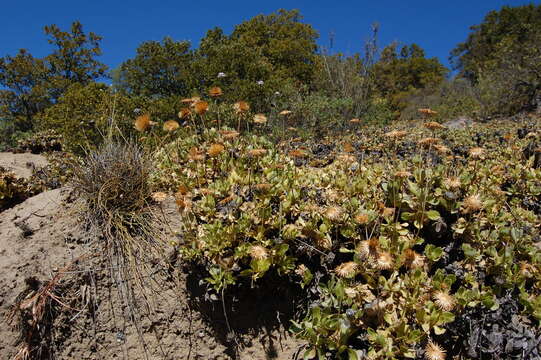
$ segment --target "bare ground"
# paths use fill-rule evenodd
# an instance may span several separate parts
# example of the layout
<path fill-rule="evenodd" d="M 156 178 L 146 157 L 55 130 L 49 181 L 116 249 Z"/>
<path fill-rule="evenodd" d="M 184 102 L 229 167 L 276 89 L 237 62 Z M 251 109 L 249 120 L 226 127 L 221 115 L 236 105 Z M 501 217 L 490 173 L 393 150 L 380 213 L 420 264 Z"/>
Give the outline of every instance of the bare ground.
<path fill-rule="evenodd" d="M 141 311 L 137 320 L 138 330 L 129 319 L 129 311 L 119 299 L 116 286 L 112 281 L 106 263 L 94 252 L 88 261 L 78 261 L 75 267 L 64 275 L 65 301 L 62 305 L 56 304 L 51 330 L 50 353 L 57 359 L 292 359 L 303 345 L 288 334 L 289 319 L 294 312 L 286 289 L 281 293 L 271 289 L 259 296 L 247 294 L 240 299 L 224 298 L 229 312 L 229 324 L 235 335 L 231 335 L 223 314 L 221 301 L 205 302 L 199 275 L 183 266 L 181 259 L 171 259 L 169 269 L 157 268 L 151 279 L 157 290 L 151 302 L 152 308 L 148 311 Z M 89 235 L 79 224 L 76 214 L 76 204 L 64 188 L 41 193 L 0 214 L 0 317 L 6 319 L 19 294 L 26 289 L 25 280 L 32 277 L 45 281 L 82 254 L 89 252 Z M 0 353 L 3 358 L 12 359 L 18 350 L 19 332 L 4 321 L 0 327 Z M 173 230 L 179 222 L 174 203 L 171 199 L 163 205 L 163 213 Z M 145 308 L 141 300 L 140 309 Z"/>
<path fill-rule="evenodd" d="M 0 152 L 0 167 L 3 167 L 15 173 L 17 177 L 31 178 L 33 167 L 37 168 L 42 167 L 47 165 L 47 161 L 45 157 L 41 155 L 34 154 L 28 153 L 18 153 Z"/>

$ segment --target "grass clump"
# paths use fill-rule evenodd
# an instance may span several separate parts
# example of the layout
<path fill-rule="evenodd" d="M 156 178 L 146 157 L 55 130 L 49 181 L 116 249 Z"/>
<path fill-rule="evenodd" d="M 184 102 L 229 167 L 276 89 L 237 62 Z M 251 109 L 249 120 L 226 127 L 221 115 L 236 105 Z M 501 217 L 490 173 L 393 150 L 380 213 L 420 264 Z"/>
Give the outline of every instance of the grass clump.
<path fill-rule="evenodd" d="M 83 202 L 81 211 L 85 224 L 91 228 L 97 241 L 92 242 L 91 247 L 109 263 L 112 281 L 116 284 L 120 299 L 129 310 L 128 315 L 135 324 L 139 318 L 138 304 L 140 299 L 146 300 L 150 289 L 148 281 L 152 260 L 157 253 L 159 243 L 156 228 L 158 221 L 151 208 L 151 189 L 148 181 L 151 171 L 151 163 L 140 147 L 133 143 L 114 142 L 109 140 L 100 149 L 89 152 L 85 158 L 74 167 L 72 185 L 76 193 Z"/>

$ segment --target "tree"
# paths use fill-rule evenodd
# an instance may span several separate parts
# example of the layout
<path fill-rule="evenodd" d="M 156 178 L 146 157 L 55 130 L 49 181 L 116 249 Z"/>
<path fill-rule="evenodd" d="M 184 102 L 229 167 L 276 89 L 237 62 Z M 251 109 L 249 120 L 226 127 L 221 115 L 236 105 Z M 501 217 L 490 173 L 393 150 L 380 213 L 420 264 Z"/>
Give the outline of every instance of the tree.
<path fill-rule="evenodd" d="M 317 46 L 316 41 L 318 35 L 311 25 L 301 23 L 302 18 L 298 10 L 286 10 L 282 9 L 269 15 L 259 15 L 236 26 L 230 36 L 225 35 L 220 28 L 215 28 L 207 32 L 197 52 L 195 70 L 201 80 L 202 89 L 216 84 L 224 87 L 225 97 L 235 101 L 241 98 L 250 102 L 257 111 L 267 111 L 268 102 L 264 100 L 275 92 L 292 85 L 299 87 L 303 84 L 309 85 L 314 78 Z M 219 72 L 227 74 L 226 78 L 216 78 Z"/>
<path fill-rule="evenodd" d="M 73 83 L 86 84 L 106 76 L 107 66 L 95 59 L 102 54 L 100 46 L 101 37 L 92 32 L 86 34 L 83 30 L 82 24 L 78 21 L 72 23 L 70 32 L 63 31 L 55 24 L 44 27 L 45 34 L 49 36 L 48 42 L 54 47 L 52 53 L 44 58 L 49 70 L 49 81 L 52 95 L 55 100 Z"/>
<path fill-rule="evenodd" d="M 47 85 L 48 75 L 48 70 L 44 61 L 40 59 L 35 58 L 22 48 L 16 56 L 6 56 L 0 59 L 0 85 L 6 89 L 0 90 L 0 115 L 4 120 L 12 123 L 12 128 L 21 131 L 26 131 L 32 128 L 32 119 L 34 115 L 45 108 L 50 105 Z"/>
<path fill-rule="evenodd" d="M 41 59 L 33 57 L 27 50 L 21 49 L 16 56 L 7 56 L 0 58 L 0 86 L 4 88 L 0 92 L 0 118 L 3 118 L 4 126 L 14 132 L 25 132 L 34 129 L 34 117 L 40 112 L 55 103 L 72 83 L 87 84 L 103 76 L 107 67 L 94 58 L 102 53 L 98 44 L 101 38 L 93 33 L 87 35 L 83 32 L 82 25 L 78 22 L 73 22 L 70 32 L 61 31 L 56 25 L 46 26 L 44 31 L 49 37 L 48 42 L 54 46 L 53 53 Z"/>
<path fill-rule="evenodd" d="M 398 52 L 398 43 L 392 43 L 383 49 L 381 55 L 380 59 L 374 66 L 376 85 L 381 96 L 390 99 L 393 107 L 398 112 L 406 105 L 403 99 L 413 91 L 420 89 L 429 88 L 438 85 L 444 80 L 447 69 L 441 64 L 437 58 L 433 58 L 427 59 L 423 49 L 415 43 L 409 46 L 403 46 Z"/>
<path fill-rule="evenodd" d="M 153 41 L 144 42 L 137 49 L 137 53 L 135 57 L 124 62 L 113 74 L 115 87 L 124 90 L 133 95 L 152 96 L 187 96 L 193 87 L 197 85 L 193 77 L 191 69 L 191 63 L 193 59 L 193 53 L 190 49 L 190 43 L 186 41 L 175 41 L 169 37 L 165 37 L 161 42 Z"/>
<path fill-rule="evenodd" d="M 541 35 L 541 5 L 529 5 L 514 7 L 504 6 L 498 11 L 491 11 L 485 17 L 482 23 L 471 27 L 471 32 L 465 42 L 459 44 L 451 53 L 451 60 L 455 70 L 459 70 L 459 75 L 481 85 L 491 92 L 495 102 L 493 111 L 506 112 L 513 112 L 521 109 L 536 107 L 541 112 Z M 489 84 L 493 84 L 493 88 L 489 89 Z"/>

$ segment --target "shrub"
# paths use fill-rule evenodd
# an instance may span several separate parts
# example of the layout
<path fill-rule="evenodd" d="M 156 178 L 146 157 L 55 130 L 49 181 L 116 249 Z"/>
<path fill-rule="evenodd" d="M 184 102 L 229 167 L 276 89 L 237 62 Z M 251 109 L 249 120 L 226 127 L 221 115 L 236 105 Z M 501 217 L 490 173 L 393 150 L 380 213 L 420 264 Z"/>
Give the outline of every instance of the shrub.
<path fill-rule="evenodd" d="M 25 179 L 16 177 L 13 173 L 2 167 L 0 167 L 0 212 L 6 209 L 14 206 L 22 202 L 28 198 L 36 194 L 37 190 L 28 183 Z"/>
<path fill-rule="evenodd" d="M 38 132 L 18 141 L 16 151 L 26 152 L 28 151 L 34 154 L 40 154 L 46 152 L 58 151 L 62 151 L 62 136 L 52 129 Z"/>

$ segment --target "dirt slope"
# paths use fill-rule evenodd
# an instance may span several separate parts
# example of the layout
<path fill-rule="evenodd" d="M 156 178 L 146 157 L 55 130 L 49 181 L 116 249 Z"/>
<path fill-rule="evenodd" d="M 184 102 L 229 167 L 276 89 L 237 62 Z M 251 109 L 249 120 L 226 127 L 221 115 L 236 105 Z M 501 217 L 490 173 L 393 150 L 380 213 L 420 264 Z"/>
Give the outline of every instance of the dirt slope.
<path fill-rule="evenodd" d="M 15 173 L 16 176 L 20 177 L 29 178 L 32 174 L 32 169 L 46 166 L 48 162 L 44 156 L 40 155 L 33 154 L 27 153 L 18 153 L 18 154 L 6 152 L 0 152 L 0 167 L 3 167 Z"/>
<path fill-rule="evenodd" d="M 74 300 L 72 309 L 60 307 L 54 318 L 52 351 L 56 359 L 262 359 L 292 359 L 302 344 L 289 336 L 286 330 L 289 325 L 286 318 L 280 319 L 280 315 L 289 311 L 287 302 L 280 303 L 280 298 L 274 295 L 233 302 L 229 297 L 225 302 L 236 308 L 236 313 L 229 315 L 230 324 L 237 335 L 232 338 L 228 333 L 220 302 L 209 304 L 203 301 L 198 277 L 185 272 L 177 259 L 172 274 L 157 272 L 153 280 L 161 286 L 155 299 L 153 311 L 139 321 L 140 335 L 127 319 L 126 310 L 118 300 L 116 288 L 112 283 L 107 268 L 103 263 L 92 263 L 95 285 L 91 284 L 83 271 L 66 274 L 66 283 Z M 82 230 L 75 214 L 75 207 L 66 190 L 58 189 L 42 193 L 13 208 L 0 213 L 0 304 L 0 318 L 6 318 L 16 298 L 25 288 L 25 279 L 32 276 L 42 280 L 47 280 L 75 258 L 88 251 L 89 235 Z M 16 354 L 18 333 L 4 322 L 0 328 L 0 353 L 3 359 L 11 359 Z M 175 228 L 179 220 L 172 200 L 164 204 L 163 213 Z M 93 304 L 81 302 L 90 289 L 95 292 Z M 89 264 L 80 264 L 77 269 L 83 269 Z"/>

